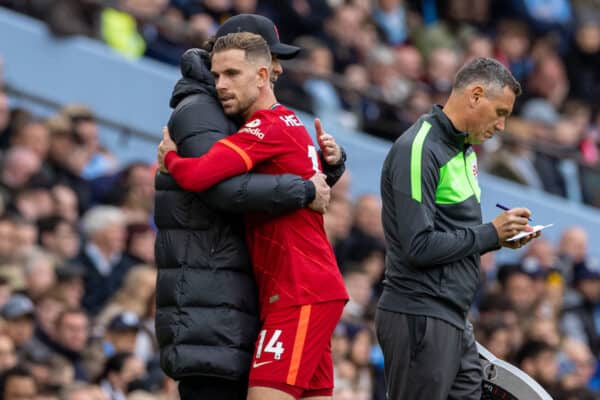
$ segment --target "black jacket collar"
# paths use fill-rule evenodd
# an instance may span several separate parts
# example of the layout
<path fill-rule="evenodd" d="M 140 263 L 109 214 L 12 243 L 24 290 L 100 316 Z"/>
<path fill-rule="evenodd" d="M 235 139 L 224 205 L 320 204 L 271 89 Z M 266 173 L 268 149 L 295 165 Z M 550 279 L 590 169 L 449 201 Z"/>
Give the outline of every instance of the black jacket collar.
<path fill-rule="evenodd" d="M 444 112 L 441 105 L 435 104 L 432 108 L 431 113 L 441 126 L 443 134 L 444 139 L 447 139 L 447 143 L 461 147 L 466 144 L 465 141 L 467 137 L 467 134 L 459 130 L 454 126 L 452 122 Z"/>
<path fill-rule="evenodd" d="M 218 97 L 214 85 L 214 80 L 210 70 L 210 60 L 209 55 L 206 51 L 199 49 L 190 49 L 181 57 L 181 69 L 182 77 L 175 85 L 170 102 L 170 107 L 175 108 L 179 102 L 189 95 L 201 93 L 207 94 L 215 98 Z"/>

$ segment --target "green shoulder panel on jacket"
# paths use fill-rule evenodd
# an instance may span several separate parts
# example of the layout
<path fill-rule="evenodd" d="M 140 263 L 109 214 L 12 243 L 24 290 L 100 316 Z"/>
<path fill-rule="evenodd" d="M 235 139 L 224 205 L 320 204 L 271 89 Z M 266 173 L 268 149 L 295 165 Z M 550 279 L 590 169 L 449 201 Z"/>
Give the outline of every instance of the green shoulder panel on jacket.
<path fill-rule="evenodd" d="M 476 153 L 472 152 L 465 158 L 463 152 L 459 152 L 443 166 L 440 169 L 440 177 L 436 192 L 436 198 L 435 200 L 437 204 L 458 204 L 475 195 L 479 203 L 480 197 L 481 191 L 476 178 L 477 170 L 477 162 Z"/>
<path fill-rule="evenodd" d="M 422 158 L 423 146 L 425 139 L 431 128 L 431 124 L 424 120 L 412 143 L 411 148 L 411 158 L 410 165 L 411 173 L 410 177 L 411 183 L 411 195 L 412 199 L 421 202 L 422 198 L 422 190 L 421 185 L 422 173 L 421 175 L 422 167 Z"/>

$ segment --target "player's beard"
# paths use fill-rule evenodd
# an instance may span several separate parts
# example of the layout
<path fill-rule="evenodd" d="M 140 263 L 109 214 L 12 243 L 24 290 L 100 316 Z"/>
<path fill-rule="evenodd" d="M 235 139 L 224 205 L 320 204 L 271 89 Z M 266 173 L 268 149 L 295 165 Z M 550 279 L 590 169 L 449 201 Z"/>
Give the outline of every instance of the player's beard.
<path fill-rule="evenodd" d="M 240 115 L 246 119 L 250 117 L 250 111 L 252 107 L 256 101 L 258 97 L 259 96 L 253 95 L 255 96 L 250 96 L 244 99 L 240 100 L 239 104 L 235 113 L 236 115 Z"/>

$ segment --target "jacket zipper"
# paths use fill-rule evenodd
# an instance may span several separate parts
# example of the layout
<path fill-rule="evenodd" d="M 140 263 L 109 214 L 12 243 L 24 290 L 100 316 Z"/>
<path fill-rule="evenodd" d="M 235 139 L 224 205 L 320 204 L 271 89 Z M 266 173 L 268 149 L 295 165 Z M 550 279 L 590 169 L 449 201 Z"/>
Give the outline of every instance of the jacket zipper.
<path fill-rule="evenodd" d="M 468 170 L 467 162 L 466 151 L 464 147 L 464 143 L 460 146 L 462 147 L 463 159 L 464 166 L 467 180 L 468 180 L 473 195 L 477 196 L 477 194 L 473 186 L 473 183 L 471 178 L 470 177 L 469 173 L 473 174 L 471 173 L 473 172 Z"/>

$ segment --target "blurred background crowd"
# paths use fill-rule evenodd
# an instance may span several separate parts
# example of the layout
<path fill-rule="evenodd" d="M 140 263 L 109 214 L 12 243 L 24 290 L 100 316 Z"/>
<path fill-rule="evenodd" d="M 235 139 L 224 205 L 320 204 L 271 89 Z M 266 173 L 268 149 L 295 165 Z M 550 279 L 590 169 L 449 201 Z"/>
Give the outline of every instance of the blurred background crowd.
<path fill-rule="evenodd" d="M 282 41 L 303 47 L 299 59 L 284 63 L 286 71 L 277 84 L 278 98 L 285 104 L 315 115 L 336 113 L 340 124 L 392 141 L 435 103 L 444 103 L 457 69 L 470 57 L 493 56 L 507 65 L 525 88 L 504 134 L 479 148 L 480 167 L 496 175 L 600 208 L 600 176 L 598 148 L 600 137 L 600 9 L 599 0 L 171 0 L 0 0 L 0 5 L 45 21 L 56 36 L 85 35 L 102 41 L 127 58 L 149 57 L 175 66 L 186 49 L 200 46 L 227 17 L 240 13 L 260 13 L 276 21 Z M 177 399 L 176 385 L 160 371 L 153 327 L 155 284 L 153 206 L 155 166 L 144 162 L 124 164 L 102 145 L 95 111 L 81 104 L 67 105 L 44 119 L 21 107 L 11 107 L 8 96 L 0 89 L 0 393 L 7 399 L 30 395 L 37 399 Z M 593 245 L 583 227 L 573 227 L 564 231 L 557 246 L 542 237 L 531 244 L 515 263 L 498 265 L 492 253 L 482 257 L 481 288 L 470 316 L 480 342 L 499 357 L 515 364 L 540 382 L 557 399 L 600 399 L 600 262 L 588 256 L 588 247 Z M 348 171 L 334 189 L 325 223 L 351 298 L 331 341 L 336 375 L 335 400 L 384 400 L 383 361 L 373 330 L 375 306 L 382 287 L 385 247 L 380 218 L 381 205 L 378 193 L 351 198 L 352 171 Z"/>

